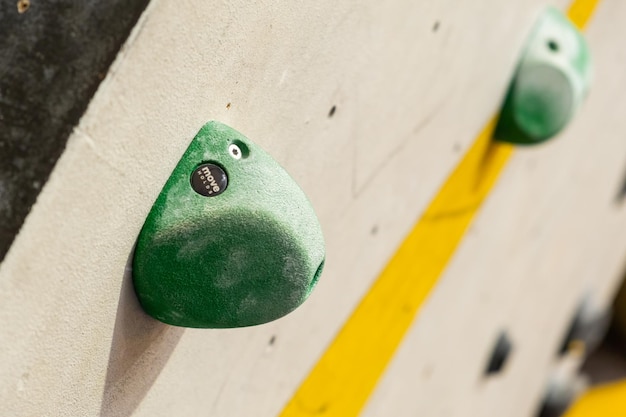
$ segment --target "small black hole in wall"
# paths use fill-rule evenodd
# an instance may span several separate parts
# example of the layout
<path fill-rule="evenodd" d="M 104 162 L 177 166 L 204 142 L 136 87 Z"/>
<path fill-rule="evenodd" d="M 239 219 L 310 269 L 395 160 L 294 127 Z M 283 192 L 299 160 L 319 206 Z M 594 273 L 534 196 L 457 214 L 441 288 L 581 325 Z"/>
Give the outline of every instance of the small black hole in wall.
<path fill-rule="evenodd" d="M 440 22 L 438 21 L 437 21 L 433 24 L 432 31 L 433 32 L 437 32 L 437 30 L 438 30 L 440 26 Z"/>
<path fill-rule="evenodd" d="M 336 106 L 334 105 L 333 105 L 328 114 L 329 119 L 331 117 L 335 114 L 336 110 Z"/>
<path fill-rule="evenodd" d="M 498 336 L 485 370 L 485 375 L 492 375 L 498 373 L 503 369 L 512 350 L 512 344 L 506 331 L 502 331 Z"/>
<path fill-rule="evenodd" d="M 557 42 L 553 40 L 548 40 L 547 45 L 550 50 L 554 52 L 558 52 L 559 50 L 559 46 Z"/>
<path fill-rule="evenodd" d="M 274 335 L 272 335 L 270 339 L 268 344 L 271 346 L 274 345 L 274 344 L 276 340 L 276 336 Z"/>

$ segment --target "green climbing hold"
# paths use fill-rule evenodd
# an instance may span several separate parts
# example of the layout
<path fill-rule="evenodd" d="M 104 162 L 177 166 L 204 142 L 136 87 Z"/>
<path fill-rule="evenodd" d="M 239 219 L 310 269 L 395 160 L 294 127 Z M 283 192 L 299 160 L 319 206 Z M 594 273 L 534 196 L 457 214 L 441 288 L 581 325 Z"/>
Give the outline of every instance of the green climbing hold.
<path fill-rule="evenodd" d="M 166 183 L 148 215 L 138 238 L 133 263 L 133 279 L 136 292 L 143 309 L 154 318 L 171 325 L 200 328 L 229 328 L 262 324 L 284 316 L 305 301 L 321 274 L 325 256 L 324 241 L 318 220 L 307 198 L 292 178 L 265 152 L 240 133 L 218 122 L 209 122 L 196 135 Z"/>
<path fill-rule="evenodd" d="M 509 88 L 494 136 L 497 140 L 519 144 L 533 144 L 540 143 L 554 136 L 564 129 L 582 103 L 589 89 L 591 74 L 590 55 L 588 45 L 579 30 L 558 10 L 550 7 L 542 15 L 533 30 Z"/>

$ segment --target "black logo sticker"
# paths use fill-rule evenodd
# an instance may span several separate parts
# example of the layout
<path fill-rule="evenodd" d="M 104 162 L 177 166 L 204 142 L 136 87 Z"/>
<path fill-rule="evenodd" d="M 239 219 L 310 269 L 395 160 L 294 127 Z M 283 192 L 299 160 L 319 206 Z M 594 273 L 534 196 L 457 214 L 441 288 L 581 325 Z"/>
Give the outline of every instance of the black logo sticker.
<path fill-rule="evenodd" d="M 220 166 L 210 163 L 206 163 L 197 167 L 191 175 L 191 186 L 196 192 L 204 196 L 211 197 L 221 194 L 226 188 L 228 183 L 228 179 L 226 173 Z"/>

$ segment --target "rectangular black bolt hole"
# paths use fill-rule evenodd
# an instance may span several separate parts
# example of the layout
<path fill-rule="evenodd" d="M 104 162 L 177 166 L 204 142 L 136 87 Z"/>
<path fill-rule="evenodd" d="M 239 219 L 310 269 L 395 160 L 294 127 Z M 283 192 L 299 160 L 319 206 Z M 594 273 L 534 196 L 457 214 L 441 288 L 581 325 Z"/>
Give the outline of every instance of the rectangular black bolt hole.
<path fill-rule="evenodd" d="M 512 351 L 512 343 L 506 331 L 501 331 L 494 346 L 485 371 L 485 375 L 487 376 L 499 373 L 504 367 Z"/>

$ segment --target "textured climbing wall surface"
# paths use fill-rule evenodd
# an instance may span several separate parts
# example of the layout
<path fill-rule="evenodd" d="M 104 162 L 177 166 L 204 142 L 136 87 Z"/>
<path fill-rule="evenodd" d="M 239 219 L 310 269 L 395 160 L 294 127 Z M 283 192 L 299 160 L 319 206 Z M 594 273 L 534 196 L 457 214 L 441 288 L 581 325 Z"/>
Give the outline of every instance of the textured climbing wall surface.
<path fill-rule="evenodd" d="M 183 416 L 278 416 L 292 395 L 500 104 L 524 40 L 545 1 L 462 0 L 387 2 L 277 2 L 260 6 L 245 2 L 171 2 L 152 0 L 98 90 L 0 268 L 0 402 L 4 415 Z M 626 254 L 626 210 L 616 198 L 626 166 L 625 118 L 625 58 L 617 40 L 625 37 L 626 6 L 619 0 L 602 0 L 587 30 L 595 65 L 595 80 L 588 100 L 571 126 L 557 139 L 539 147 L 517 150 L 364 408 L 363 416 L 531 416 L 539 402 L 559 344 L 580 298 L 590 296 L 602 304 L 611 297 Z M 158 323 L 140 311 L 131 286 L 129 262 L 134 242 L 156 196 L 194 134 L 210 118 L 235 127 L 274 156 L 304 188 L 319 216 L 327 243 L 327 265 L 316 291 L 302 307 L 281 320 L 257 327 L 228 330 L 181 329 Z M 514 349 L 502 373 L 485 379 L 482 373 L 499 330 L 508 331 Z M 564 10 L 568 1 L 550 2 Z"/>

